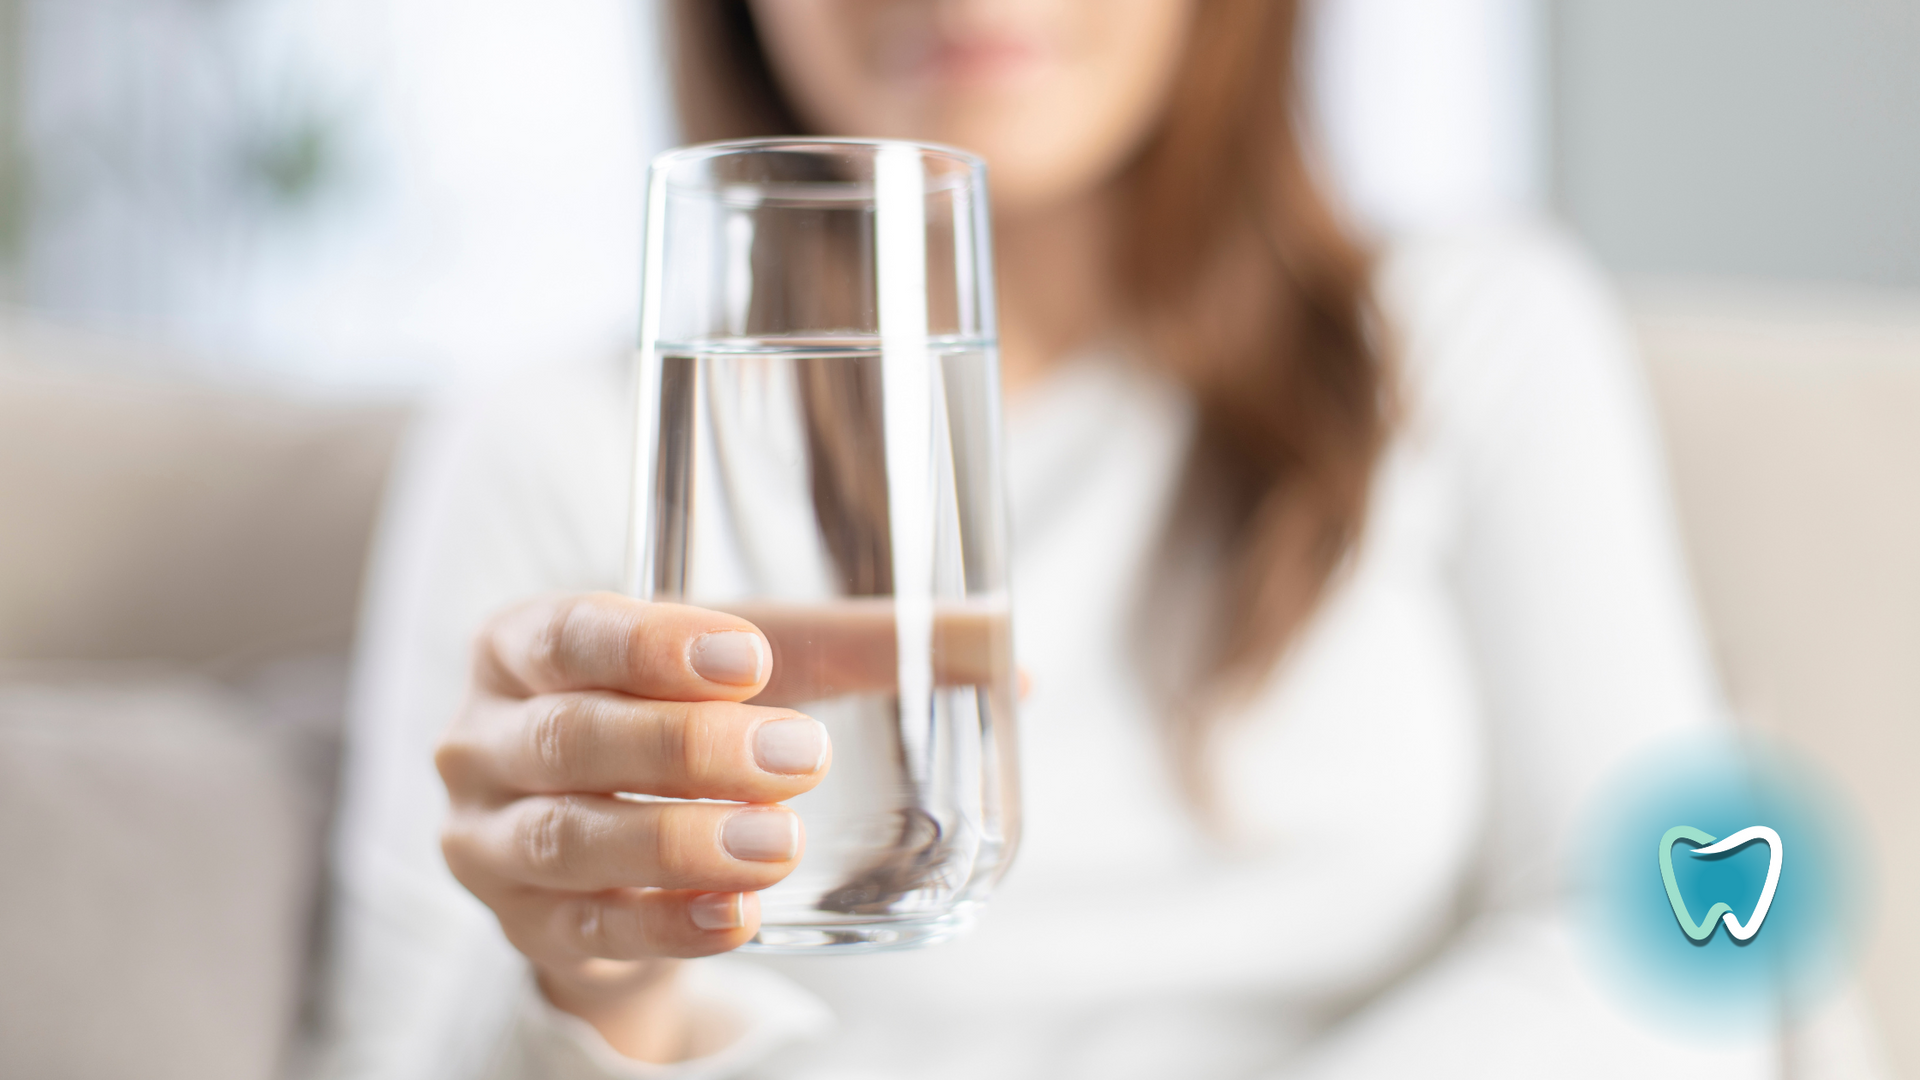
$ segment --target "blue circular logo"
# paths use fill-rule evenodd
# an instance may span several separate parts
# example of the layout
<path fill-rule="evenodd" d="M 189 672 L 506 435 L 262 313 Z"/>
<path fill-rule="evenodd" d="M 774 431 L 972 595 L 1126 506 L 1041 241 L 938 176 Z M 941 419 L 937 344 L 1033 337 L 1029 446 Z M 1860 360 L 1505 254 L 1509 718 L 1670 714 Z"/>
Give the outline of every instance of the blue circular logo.
<path fill-rule="evenodd" d="M 1690 1032 L 1741 1032 L 1805 1008 L 1832 989 L 1848 966 L 1860 937 L 1864 851 L 1854 841 L 1838 799 L 1799 761 L 1755 739 L 1689 740 L 1638 762 L 1602 796 L 1574 854 L 1573 879 L 1585 901 L 1583 924 L 1590 951 L 1609 983 L 1633 1004 Z"/>

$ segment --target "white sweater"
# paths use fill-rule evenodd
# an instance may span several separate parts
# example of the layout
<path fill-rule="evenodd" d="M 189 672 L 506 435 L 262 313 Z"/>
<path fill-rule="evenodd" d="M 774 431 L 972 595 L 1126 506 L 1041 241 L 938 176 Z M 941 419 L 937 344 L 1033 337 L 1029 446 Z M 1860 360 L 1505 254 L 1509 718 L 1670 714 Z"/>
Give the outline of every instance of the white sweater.
<path fill-rule="evenodd" d="M 736 1015 L 742 1035 L 719 1056 L 663 1068 L 620 1059 L 590 1028 L 545 1006 L 490 913 L 450 878 L 436 845 L 446 798 L 430 764 L 431 747 L 461 698 L 469 636 L 486 612 L 533 592 L 618 587 L 631 437 L 625 365 L 562 367 L 446 407 L 418 432 L 389 508 L 367 613 L 340 831 L 330 1065 L 337 1075 L 404 1078 L 1143 1078 L 1433 1076 L 1772 1076 L 1766 1043 L 1673 1044 L 1614 1005 L 1591 975 L 1561 887 L 1568 834 L 1594 791 L 1622 761 L 1658 739 L 1722 721 L 1707 655 L 1691 609 L 1647 404 L 1623 325 L 1592 271 L 1553 238 L 1514 232 L 1403 243 L 1383 263 L 1378 289 L 1400 345 L 1409 414 L 1378 477 L 1369 532 L 1354 564 L 1217 759 L 1229 838 L 1198 826 L 1178 793 L 1130 653 L 1130 635 L 1193 418 L 1180 389 L 1117 359 L 1089 355 L 1009 404 L 1016 650 L 1034 688 L 1021 709 L 1026 835 L 1014 868 L 971 937 L 924 951 L 854 957 L 714 959 L 687 964 L 689 986 Z"/>

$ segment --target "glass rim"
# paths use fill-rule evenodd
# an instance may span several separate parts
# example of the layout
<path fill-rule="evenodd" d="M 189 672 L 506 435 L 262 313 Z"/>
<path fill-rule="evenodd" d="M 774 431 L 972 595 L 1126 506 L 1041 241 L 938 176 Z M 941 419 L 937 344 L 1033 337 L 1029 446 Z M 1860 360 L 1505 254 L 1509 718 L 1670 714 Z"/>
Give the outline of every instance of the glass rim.
<path fill-rule="evenodd" d="M 856 151 L 868 155 L 889 147 L 910 148 L 925 157 L 945 160 L 984 180 L 986 161 L 978 155 L 950 145 L 914 140 L 854 137 L 777 136 L 704 142 L 673 148 L 655 155 L 649 170 L 661 178 L 668 178 L 675 169 L 690 164 L 766 152 L 823 153 Z"/>

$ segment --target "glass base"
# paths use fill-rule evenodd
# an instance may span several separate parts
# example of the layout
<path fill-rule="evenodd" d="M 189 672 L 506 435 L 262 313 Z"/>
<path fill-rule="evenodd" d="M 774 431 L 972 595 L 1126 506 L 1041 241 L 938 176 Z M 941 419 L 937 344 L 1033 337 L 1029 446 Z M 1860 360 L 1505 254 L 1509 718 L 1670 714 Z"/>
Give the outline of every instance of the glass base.
<path fill-rule="evenodd" d="M 941 943 L 965 933 L 974 924 L 973 912 L 962 910 L 931 918 L 907 918 L 884 921 L 806 924 L 763 924 L 755 937 L 738 948 L 741 952 L 765 954 L 844 954 L 908 950 Z"/>

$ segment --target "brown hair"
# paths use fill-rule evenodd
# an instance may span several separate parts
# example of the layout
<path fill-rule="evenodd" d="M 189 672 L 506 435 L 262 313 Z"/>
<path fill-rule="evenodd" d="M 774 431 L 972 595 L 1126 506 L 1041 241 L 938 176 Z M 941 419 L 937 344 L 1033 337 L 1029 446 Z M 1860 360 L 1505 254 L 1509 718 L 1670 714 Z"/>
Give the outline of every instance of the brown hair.
<path fill-rule="evenodd" d="M 1181 643 L 1157 642 L 1157 651 L 1196 658 L 1169 679 L 1171 732 L 1182 779 L 1202 802 L 1208 741 L 1222 714 L 1270 673 L 1354 546 L 1362 528 L 1373 474 L 1392 422 L 1392 382 L 1372 306 L 1369 257 L 1343 229 L 1317 183 L 1304 148 L 1296 92 L 1298 0 L 1200 0 L 1184 58 L 1161 121 L 1119 179 L 1128 205 L 1118 281 L 1148 355 L 1190 390 L 1198 409 L 1197 433 L 1168 545 L 1186 566 L 1203 566 L 1196 597 L 1206 630 Z M 672 9 L 676 92 L 684 135 L 693 141 L 809 133 L 790 108 L 766 60 L 746 0 L 677 0 Z"/>

